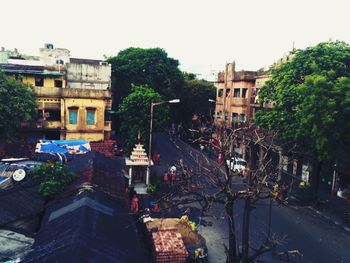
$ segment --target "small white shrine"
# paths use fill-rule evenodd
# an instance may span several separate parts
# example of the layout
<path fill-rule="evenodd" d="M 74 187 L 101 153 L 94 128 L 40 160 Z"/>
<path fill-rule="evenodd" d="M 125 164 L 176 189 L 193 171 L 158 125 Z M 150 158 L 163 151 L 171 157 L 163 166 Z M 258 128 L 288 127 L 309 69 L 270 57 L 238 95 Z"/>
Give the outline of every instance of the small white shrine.
<path fill-rule="evenodd" d="M 149 159 L 142 144 L 138 143 L 135 146 L 131 154 L 130 158 L 126 158 L 125 162 L 129 169 L 129 172 L 127 177 L 129 180 L 129 186 L 134 186 L 135 191 L 139 194 L 146 194 L 149 183 L 150 172 L 150 168 L 153 164 L 152 160 Z"/>

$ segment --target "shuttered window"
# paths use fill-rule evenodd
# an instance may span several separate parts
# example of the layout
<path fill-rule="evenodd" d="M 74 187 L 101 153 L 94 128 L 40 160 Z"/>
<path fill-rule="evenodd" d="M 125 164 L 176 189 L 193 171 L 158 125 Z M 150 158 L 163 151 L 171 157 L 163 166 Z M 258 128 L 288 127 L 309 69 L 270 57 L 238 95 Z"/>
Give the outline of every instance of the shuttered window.
<path fill-rule="evenodd" d="M 69 110 L 69 124 L 77 124 L 77 117 L 78 113 L 77 110 Z"/>
<path fill-rule="evenodd" d="M 95 125 L 95 109 L 89 109 L 87 110 L 86 123 L 88 125 Z"/>

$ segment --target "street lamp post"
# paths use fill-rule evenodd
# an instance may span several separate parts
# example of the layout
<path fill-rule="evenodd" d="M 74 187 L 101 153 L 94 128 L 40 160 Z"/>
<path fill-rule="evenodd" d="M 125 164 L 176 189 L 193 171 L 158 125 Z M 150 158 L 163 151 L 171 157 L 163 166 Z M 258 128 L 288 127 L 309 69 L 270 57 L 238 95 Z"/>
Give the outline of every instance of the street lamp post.
<path fill-rule="evenodd" d="M 148 174 L 146 184 L 147 186 L 149 183 L 149 172 L 151 164 L 151 156 L 152 138 L 153 120 L 153 110 L 155 106 L 167 103 L 173 104 L 174 103 L 179 103 L 180 101 L 180 99 L 173 99 L 173 100 L 158 102 L 151 102 L 151 108 L 150 125 L 149 143 L 149 159 L 147 172 Z"/>
<path fill-rule="evenodd" d="M 208 99 L 208 102 L 212 103 L 216 103 L 216 101 L 212 99 Z M 210 111 L 210 118 L 214 117 L 212 115 L 212 113 L 211 108 L 209 105 Z"/>

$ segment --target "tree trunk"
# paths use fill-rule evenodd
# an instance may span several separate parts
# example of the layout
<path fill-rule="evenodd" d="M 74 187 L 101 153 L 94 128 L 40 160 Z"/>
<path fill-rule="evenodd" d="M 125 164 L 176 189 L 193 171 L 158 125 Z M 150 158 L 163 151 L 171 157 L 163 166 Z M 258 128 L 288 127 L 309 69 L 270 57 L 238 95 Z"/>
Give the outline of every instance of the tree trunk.
<path fill-rule="evenodd" d="M 322 166 L 322 162 L 321 162 L 315 158 L 314 158 L 312 166 L 310 182 L 311 192 L 311 197 L 312 201 L 317 201 L 318 197 L 318 192 L 320 177 L 321 170 Z"/>
<path fill-rule="evenodd" d="M 250 198 L 248 195 L 245 199 L 245 205 L 243 215 L 242 237 L 242 258 L 241 262 L 246 263 L 248 263 L 249 257 L 249 234 L 250 214 L 251 209 L 250 204 Z"/>
<path fill-rule="evenodd" d="M 228 263 L 238 263 L 239 261 L 237 254 L 237 247 L 236 249 L 237 243 L 236 245 L 235 225 L 233 211 L 234 200 L 230 200 L 226 203 L 225 207 L 226 213 L 228 217 L 228 224 L 229 240 L 228 259 Z"/>
<path fill-rule="evenodd" d="M 278 154 L 278 181 L 280 182 L 284 182 L 285 178 L 284 179 L 283 163 L 283 153 L 282 149 L 279 149 Z"/>

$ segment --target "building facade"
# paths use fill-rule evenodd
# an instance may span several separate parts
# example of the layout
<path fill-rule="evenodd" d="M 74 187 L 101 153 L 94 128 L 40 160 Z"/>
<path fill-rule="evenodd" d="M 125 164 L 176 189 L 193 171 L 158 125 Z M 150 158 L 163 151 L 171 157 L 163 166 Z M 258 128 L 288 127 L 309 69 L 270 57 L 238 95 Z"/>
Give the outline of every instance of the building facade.
<path fill-rule="evenodd" d="M 0 68 L 7 74 L 13 76 L 17 79 L 32 86 L 37 96 L 39 118 L 34 128 L 27 127 L 27 132 L 33 133 L 33 137 L 49 139 L 83 139 L 91 141 L 97 141 L 109 139 L 111 131 L 111 122 L 108 117 L 112 107 L 111 86 L 111 66 L 103 61 L 95 60 L 70 58 L 70 52 L 66 49 L 58 48 L 54 48 L 52 44 L 46 44 L 45 47 L 40 49 L 40 55 L 37 57 L 20 54 L 17 50 L 9 51 L 2 48 L 0 52 Z"/>
<path fill-rule="evenodd" d="M 224 122 L 227 124 L 232 124 L 233 127 L 240 123 L 244 123 L 251 120 L 256 109 L 259 105 L 257 102 L 257 95 L 260 89 L 269 78 L 268 71 L 263 70 L 255 71 L 235 71 L 235 62 L 226 64 L 225 71 L 219 72 L 217 81 L 215 84 L 217 91 L 216 96 L 215 121 L 217 124 Z"/>

